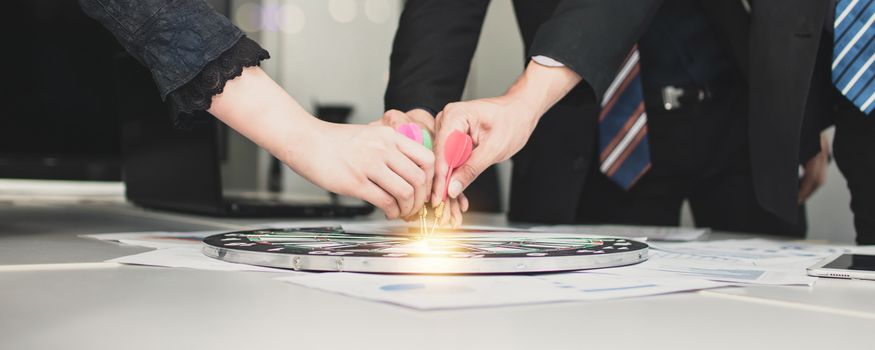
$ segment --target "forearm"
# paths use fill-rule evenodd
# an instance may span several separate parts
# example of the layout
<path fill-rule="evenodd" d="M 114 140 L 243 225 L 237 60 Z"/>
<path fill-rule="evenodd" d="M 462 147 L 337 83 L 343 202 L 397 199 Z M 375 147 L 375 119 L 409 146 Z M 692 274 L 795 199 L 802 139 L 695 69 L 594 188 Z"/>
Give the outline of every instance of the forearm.
<path fill-rule="evenodd" d="M 461 97 L 469 71 L 470 64 L 475 51 L 489 2 L 488 0 L 410 0 L 405 2 L 404 9 L 400 17 L 390 59 L 390 73 L 384 100 L 386 110 L 395 109 L 406 111 L 419 107 L 426 107 L 434 112 L 440 111 L 447 103 L 458 101 Z"/>
<path fill-rule="evenodd" d="M 579 75 L 567 67 L 546 67 L 531 61 L 525 70 L 504 95 L 514 101 L 518 101 L 528 114 L 537 120 L 577 85 L 582 80 Z"/>
<path fill-rule="evenodd" d="M 305 110 L 260 68 L 256 66 L 243 69 L 241 76 L 227 82 L 222 93 L 214 96 L 209 112 L 223 122 L 277 157 L 286 162 L 294 158 L 294 149 L 287 149 L 288 140 L 295 140 L 297 144 L 305 144 L 304 140 L 312 136 L 312 130 L 322 122 L 312 116 Z"/>
<path fill-rule="evenodd" d="M 425 179 L 433 177 L 434 154 L 388 127 L 328 123 L 313 117 L 258 67 L 244 68 L 242 75 L 227 82 L 222 93 L 213 96 L 209 112 L 275 156 L 297 173 L 313 183 L 331 192 L 360 198 L 382 209 L 390 219 L 409 215 L 419 210 L 428 196 Z"/>
<path fill-rule="evenodd" d="M 624 59 L 649 24 L 651 18 L 661 4 L 662 0 L 560 0 L 552 17 L 537 27 L 537 31 L 528 52 L 529 57 L 541 55 L 557 60 L 576 72 L 585 79 L 585 83 L 590 86 L 599 101 L 613 80 Z M 520 6 L 538 6 L 540 2 L 534 1 L 521 1 Z M 518 10 L 525 11 L 526 7 Z"/>

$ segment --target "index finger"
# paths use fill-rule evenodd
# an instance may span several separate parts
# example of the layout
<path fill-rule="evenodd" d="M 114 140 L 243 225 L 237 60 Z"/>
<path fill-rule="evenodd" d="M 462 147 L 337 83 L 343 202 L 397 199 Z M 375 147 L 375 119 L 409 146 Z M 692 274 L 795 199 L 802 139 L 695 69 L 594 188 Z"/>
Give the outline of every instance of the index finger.
<path fill-rule="evenodd" d="M 416 164 L 420 168 L 424 171 L 425 178 L 424 179 L 424 193 L 426 193 L 424 196 L 423 201 L 428 200 L 428 194 L 432 187 L 432 183 L 435 172 L 435 154 L 423 145 L 398 134 L 400 140 L 396 143 L 399 151 Z M 413 209 L 417 210 L 420 208 L 415 208 Z"/>

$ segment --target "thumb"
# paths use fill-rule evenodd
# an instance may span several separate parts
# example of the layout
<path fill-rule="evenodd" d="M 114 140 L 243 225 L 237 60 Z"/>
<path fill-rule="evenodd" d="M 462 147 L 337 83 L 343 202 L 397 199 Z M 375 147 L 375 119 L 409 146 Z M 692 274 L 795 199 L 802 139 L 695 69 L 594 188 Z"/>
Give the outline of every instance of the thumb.
<path fill-rule="evenodd" d="M 475 147 L 468 161 L 463 164 L 454 170 L 448 185 L 448 196 L 452 198 L 458 198 L 461 193 L 488 167 L 495 163 L 495 159 L 494 155 L 488 153 L 486 147 Z"/>

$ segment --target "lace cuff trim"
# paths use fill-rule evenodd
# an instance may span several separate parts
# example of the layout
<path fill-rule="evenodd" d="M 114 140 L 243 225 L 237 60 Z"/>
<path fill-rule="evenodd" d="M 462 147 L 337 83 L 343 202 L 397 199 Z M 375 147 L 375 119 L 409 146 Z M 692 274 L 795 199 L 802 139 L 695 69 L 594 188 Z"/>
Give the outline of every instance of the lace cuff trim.
<path fill-rule="evenodd" d="M 259 65 L 261 61 L 270 58 L 269 53 L 248 37 L 242 36 L 238 42 L 204 67 L 198 75 L 186 84 L 168 94 L 174 127 L 185 129 L 190 128 L 194 125 L 209 120 L 206 113 L 194 113 L 198 111 L 204 111 L 210 108 L 213 96 L 222 93 L 226 82 L 234 79 L 242 74 L 243 68 Z"/>

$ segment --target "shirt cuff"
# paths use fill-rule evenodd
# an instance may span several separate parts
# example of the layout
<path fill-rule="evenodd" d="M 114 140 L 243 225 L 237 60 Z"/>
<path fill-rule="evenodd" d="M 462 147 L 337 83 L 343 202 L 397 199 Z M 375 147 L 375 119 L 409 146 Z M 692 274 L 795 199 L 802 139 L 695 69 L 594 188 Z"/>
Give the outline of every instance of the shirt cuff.
<path fill-rule="evenodd" d="M 550 67 L 564 67 L 566 66 L 562 63 L 552 58 L 546 56 L 540 55 L 536 55 L 538 56 L 533 56 L 531 59 L 538 64 L 543 66 Z"/>

